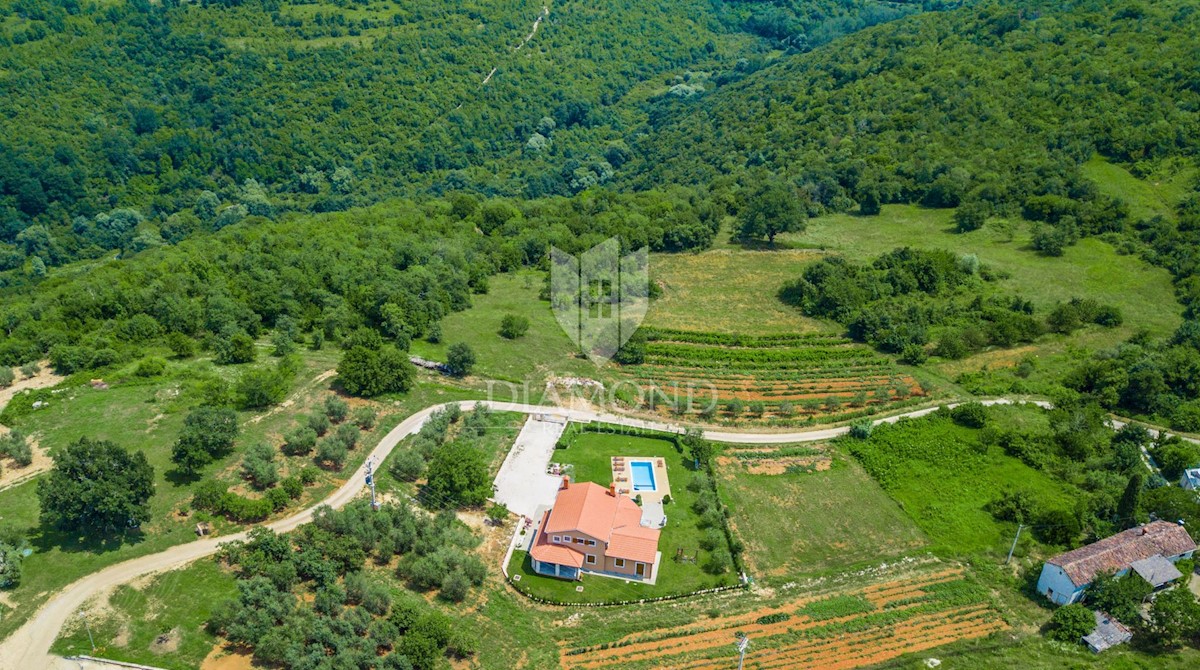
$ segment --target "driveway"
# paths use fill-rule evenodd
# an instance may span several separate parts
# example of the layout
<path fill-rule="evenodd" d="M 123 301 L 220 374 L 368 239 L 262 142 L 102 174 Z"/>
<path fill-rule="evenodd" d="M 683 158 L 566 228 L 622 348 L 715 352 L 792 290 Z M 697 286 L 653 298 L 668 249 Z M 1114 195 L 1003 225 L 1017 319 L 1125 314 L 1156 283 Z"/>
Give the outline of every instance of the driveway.
<path fill-rule="evenodd" d="M 502 465 L 495 481 L 493 501 L 506 505 L 513 513 L 533 518 L 539 507 L 552 506 L 562 479 L 545 473 L 553 456 L 556 443 L 567 425 L 563 415 L 543 415 L 533 414 L 527 420 Z"/>

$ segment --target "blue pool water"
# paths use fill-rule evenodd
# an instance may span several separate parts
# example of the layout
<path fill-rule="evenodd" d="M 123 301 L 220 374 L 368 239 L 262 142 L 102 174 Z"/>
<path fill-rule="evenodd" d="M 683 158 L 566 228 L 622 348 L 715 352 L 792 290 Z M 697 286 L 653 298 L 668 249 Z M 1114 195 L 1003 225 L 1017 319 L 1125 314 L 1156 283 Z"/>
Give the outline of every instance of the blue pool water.
<path fill-rule="evenodd" d="M 631 473 L 634 491 L 652 491 L 656 490 L 656 483 L 652 463 L 647 461 L 637 461 L 630 464 Z"/>

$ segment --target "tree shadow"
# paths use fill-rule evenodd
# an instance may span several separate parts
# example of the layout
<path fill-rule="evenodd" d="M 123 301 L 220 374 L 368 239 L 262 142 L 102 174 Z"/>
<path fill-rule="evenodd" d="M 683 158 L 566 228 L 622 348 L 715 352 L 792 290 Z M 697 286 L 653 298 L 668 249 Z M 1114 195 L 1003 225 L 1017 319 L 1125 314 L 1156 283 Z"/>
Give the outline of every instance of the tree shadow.
<path fill-rule="evenodd" d="M 67 553 L 84 553 L 101 554 L 117 551 L 123 547 L 139 544 L 146 539 L 145 533 L 138 527 L 114 532 L 101 536 L 89 536 L 73 530 L 69 531 L 40 523 L 28 536 L 29 544 L 38 552 L 44 552 L 55 548 Z"/>
<path fill-rule="evenodd" d="M 178 468 L 174 468 L 163 473 L 165 480 L 176 487 L 181 487 L 190 485 L 199 481 L 203 476 L 199 473 L 189 473 Z"/>

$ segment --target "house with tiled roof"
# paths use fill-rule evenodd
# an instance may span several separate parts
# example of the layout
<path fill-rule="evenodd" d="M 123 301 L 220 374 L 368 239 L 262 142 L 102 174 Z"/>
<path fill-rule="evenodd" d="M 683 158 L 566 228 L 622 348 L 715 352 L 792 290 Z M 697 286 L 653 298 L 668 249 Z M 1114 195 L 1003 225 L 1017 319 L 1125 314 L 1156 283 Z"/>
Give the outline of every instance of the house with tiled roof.
<path fill-rule="evenodd" d="M 616 491 L 615 486 L 606 488 L 590 482 L 573 483 L 565 476 L 553 506 L 543 514 L 530 547 L 530 555 L 534 571 L 540 574 L 567 579 L 579 579 L 582 573 L 593 572 L 654 583 L 661 560 L 658 545 L 660 530 L 642 526 L 642 510 L 632 499 Z"/>
<path fill-rule="evenodd" d="M 1179 560 L 1192 557 L 1196 544 L 1182 525 L 1161 521 L 1153 521 L 1046 560 L 1036 589 L 1053 602 L 1062 605 L 1078 602 L 1097 575 L 1108 573 L 1123 575 L 1134 569 L 1157 588 L 1161 588 L 1180 576 L 1173 566 Z"/>

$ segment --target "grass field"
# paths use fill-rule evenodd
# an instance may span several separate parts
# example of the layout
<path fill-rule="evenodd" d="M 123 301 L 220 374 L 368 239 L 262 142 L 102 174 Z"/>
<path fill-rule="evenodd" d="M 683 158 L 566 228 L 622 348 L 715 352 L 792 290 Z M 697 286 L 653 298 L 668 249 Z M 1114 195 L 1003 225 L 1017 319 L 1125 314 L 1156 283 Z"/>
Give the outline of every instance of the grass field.
<path fill-rule="evenodd" d="M 661 534 L 658 547 L 663 556 L 655 585 L 629 584 L 624 580 L 585 575 L 582 580 L 583 593 L 575 591 L 577 584 L 534 574 L 524 552 L 514 554 L 510 568 L 523 576 L 518 587 L 534 595 L 562 602 L 598 602 L 687 593 L 715 586 L 735 583 L 736 578 L 730 573 L 714 577 L 701 569 L 708 553 L 699 547 L 703 532 L 697 525 L 699 518 L 690 510 L 698 495 L 687 487 L 696 474 L 670 440 L 630 435 L 584 432 L 577 435 L 569 448 L 556 452 L 554 459 L 573 467 L 573 480 L 607 486 L 612 480 L 611 460 L 613 456 L 643 456 L 663 458 L 667 464 L 672 502 L 664 507 L 668 521 Z M 696 563 L 678 563 L 673 560 L 677 549 L 683 549 L 685 554 L 697 558 Z"/>
<path fill-rule="evenodd" d="M 1007 490 L 1025 490 L 1036 500 L 1040 509 L 1072 509 L 1074 492 L 1060 482 L 1006 454 L 997 446 L 984 447 L 980 441 L 979 430 L 964 428 L 944 417 L 930 416 L 877 427 L 866 441 L 843 437 L 840 442 L 856 458 L 929 538 L 933 550 L 958 556 L 980 554 L 1003 555 L 1012 536 L 1012 524 L 997 522 L 984 507 Z M 1040 421 L 1041 410 L 1018 406 L 992 408 L 989 412 L 999 426 L 1014 427 L 1020 423 Z"/>
<path fill-rule="evenodd" d="M 1125 337 L 1142 327 L 1159 336 L 1173 331 L 1180 321 L 1169 273 L 1164 269 L 1153 267 L 1135 256 L 1122 256 L 1110 245 L 1097 239 L 1085 239 L 1068 249 L 1062 258 L 1043 257 L 1029 249 L 1030 232 L 1027 222 L 989 221 L 983 229 L 964 234 L 953 232 L 952 211 L 899 205 L 885 207 L 881 216 L 870 217 L 842 214 L 813 219 L 804 233 L 787 235 L 785 241 L 838 253 L 859 261 L 866 261 L 895 248 L 908 245 L 976 254 L 981 262 L 1009 275 L 995 284 L 998 290 L 1024 296 L 1041 311 L 1074 297 L 1090 297 L 1122 309 L 1126 325 L 1111 332 L 1113 338 Z"/>
<path fill-rule="evenodd" d="M 446 316 L 441 322 L 443 336 L 441 343 L 433 344 L 423 341 L 414 341 L 411 353 L 433 360 L 445 361 L 448 345 L 464 341 L 474 350 L 478 360 L 473 374 L 478 378 L 502 380 L 518 383 L 526 381 L 538 382 L 549 375 L 594 374 L 595 368 L 585 360 L 576 357 L 578 349 L 567 337 L 556 321 L 548 303 L 538 298 L 544 274 L 530 271 L 491 277 L 488 294 L 472 296 L 472 308 Z M 524 337 L 509 341 L 498 334 L 501 321 L 507 313 L 529 318 L 530 326 Z M 540 386 L 534 383 L 532 389 L 540 392 Z"/>
<path fill-rule="evenodd" d="M 747 548 L 744 555 L 749 573 L 758 580 L 847 568 L 852 564 L 900 555 L 925 545 L 924 534 L 864 471 L 859 464 L 832 445 L 807 445 L 749 448 L 724 445 L 718 463 L 719 485 L 731 512 L 731 522 Z"/>
<path fill-rule="evenodd" d="M 148 664 L 170 670 L 192 670 L 198 668 L 216 641 L 216 637 L 208 633 L 203 626 L 216 606 L 237 594 L 234 577 L 220 568 L 212 560 L 201 560 L 182 570 L 169 572 L 154 578 L 118 587 L 108 600 L 108 606 L 99 614 L 93 612 L 88 624 L 97 647 L 95 653 L 91 650 L 87 628 L 78 621 L 72 622 L 55 643 L 53 651 L 61 655 L 92 654 L 106 659 Z"/>
<path fill-rule="evenodd" d="M 838 332 L 838 325 L 806 317 L 775 299 L 775 294 L 785 282 L 799 275 L 804 267 L 820 257 L 820 253 L 804 250 L 752 251 L 719 249 L 698 254 L 654 254 L 650 261 L 651 279 L 660 285 L 663 294 L 652 304 L 645 321 L 646 325 L 660 328 L 753 335 Z"/>
<path fill-rule="evenodd" d="M 1094 181 L 1102 193 L 1122 199 L 1130 207 L 1130 215 L 1135 219 L 1147 219 L 1158 215 L 1173 218 L 1175 205 L 1189 192 L 1196 173 L 1195 168 L 1168 166 L 1165 174 L 1154 174 L 1145 179 L 1139 179 L 1123 167 L 1109 162 L 1096 155 L 1082 166 L 1084 176 Z"/>

